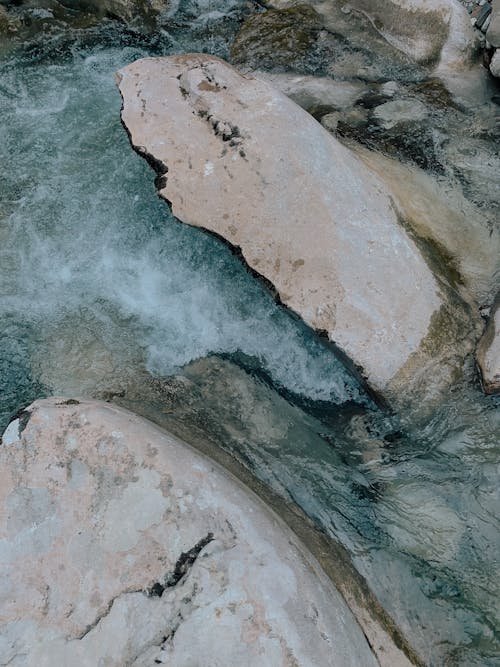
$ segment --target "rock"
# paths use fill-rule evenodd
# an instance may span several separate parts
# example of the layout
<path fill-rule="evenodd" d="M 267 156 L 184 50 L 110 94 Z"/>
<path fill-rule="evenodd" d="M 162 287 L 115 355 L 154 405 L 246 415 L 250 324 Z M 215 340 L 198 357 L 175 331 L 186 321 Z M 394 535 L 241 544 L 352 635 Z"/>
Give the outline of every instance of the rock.
<path fill-rule="evenodd" d="M 397 125 L 402 125 L 421 122 L 427 118 L 428 113 L 425 105 L 417 100 L 393 100 L 380 105 L 375 108 L 373 114 L 381 126 L 385 129 L 391 129 Z"/>
<path fill-rule="evenodd" d="M 8 12 L 6 8 L 0 5 L 0 37 L 6 36 L 10 36 L 17 33 L 18 29 L 19 31 L 20 24 L 19 20 Z"/>
<path fill-rule="evenodd" d="M 488 19 L 491 13 L 491 5 L 487 2 L 482 5 L 477 7 L 477 16 L 474 11 L 472 14 L 473 19 L 471 22 L 476 28 L 481 30 L 485 33 L 485 26 Z M 490 21 L 488 21 L 489 26 Z"/>
<path fill-rule="evenodd" d="M 221 468 L 144 420 L 111 405 L 87 401 L 52 399 L 36 402 L 8 427 L 0 454 L 2 539 L 0 543 L 3 571 L 0 600 L 2 631 L 0 641 L 2 659 L 13 666 L 74 665 L 144 666 L 162 662 L 177 667 L 199 664 L 222 667 L 279 665 L 370 666 L 379 664 L 345 602 L 318 565 L 293 534 L 261 501 Z"/>
<path fill-rule="evenodd" d="M 414 234 L 432 249 L 432 253 L 439 258 L 439 264 L 447 272 L 449 280 L 459 291 L 463 285 L 478 303 L 491 300 L 497 285 L 497 276 L 500 269 L 500 231 L 498 226 L 490 227 L 483 212 L 466 199 L 458 186 L 454 187 L 444 179 L 438 180 L 418 168 L 404 164 L 358 146 L 351 147 L 368 167 L 377 173 L 390 189 L 396 205 Z"/>
<path fill-rule="evenodd" d="M 16 0 L 14 4 L 18 20 L 27 36 L 31 36 L 35 27 L 38 31 L 45 32 L 50 29 L 75 28 L 89 28 L 105 17 L 117 19 L 126 23 L 136 24 L 142 28 L 147 26 L 152 29 L 159 14 L 167 9 L 169 0 L 39 0 L 35 2 L 28 0 Z"/>
<path fill-rule="evenodd" d="M 388 97 L 393 97 L 398 91 L 400 87 L 399 83 L 396 81 L 388 81 L 381 85 L 381 93 Z"/>
<path fill-rule="evenodd" d="M 432 364 L 438 367 L 451 352 L 454 359 L 464 351 L 461 343 L 455 348 L 453 320 L 466 338 L 472 324 L 466 308 L 436 278 L 400 224 L 391 192 L 380 179 L 297 105 L 263 81 L 241 75 L 221 60 L 204 54 L 142 59 L 119 71 L 119 85 L 123 99 L 122 119 L 134 147 L 157 169 L 159 194 L 170 203 L 174 214 L 182 221 L 211 231 L 239 250 L 249 266 L 273 285 L 281 301 L 317 330 L 326 334 L 362 371 L 371 387 L 397 400 L 403 395 L 396 379 L 404 367 L 406 388 L 411 377 L 420 376 L 419 351 L 432 349 Z M 446 330 L 441 330 L 443 311 L 447 311 Z"/>
<path fill-rule="evenodd" d="M 425 64 L 433 63 L 446 65 L 469 62 L 474 50 L 474 45 L 477 41 L 466 11 L 459 3 L 452 0 L 432 0 L 422 3 L 411 0 L 349 0 L 350 12 L 365 14 L 379 33 L 391 44 L 411 57 L 414 61 Z M 311 0 L 311 4 L 323 18 L 325 26 L 333 30 L 336 18 L 335 9 L 321 0 Z M 286 7 L 293 3 L 293 0 L 274 0 L 272 6 Z"/>
<path fill-rule="evenodd" d="M 359 21 L 361 17 L 370 22 L 370 27 L 390 45 L 419 65 L 443 79 L 455 96 L 475 103 L 486 95 L 484 71 L 477 65 L 479 42 L 478 32 L 472 27 L 468 13 L 456 0 L 430 0 L 424 3 L 413 0 L 350 0 L 349 5 L 351 11 L 347 16 L 342 13 L 340 4 L 318 0 L 310 0 L 311 5 L 321 17 L 323 27 L 330 31 L 347 35 L 360 31 Z M 365 46 L 375 52 L 381 51 L 370 31 L 365 28 L 364 33 Z M 271 0 L 271 6 L 283 8 L 291 5 L 294 0 Z"/>
<path fill-rule="evenodd" d="M 500 49 L 497 49 L 494 54 L 490 62 L 489 68 L 492 75 L 500 78 Z"/>
<path fill-rule="evenodd" d="M 478 346 L 476 357 L 478 365 L 480 370 L 483 388 L 486 393 L 493 394 L 500 393 L 500 294 L 496 299 L 485 331 Z"/>
<path fill-rule="evenodd" d="M 315 110 L 325 108 L 332 110 L 341 110 L 351 108 L 365 92 L 365 86 L 357 82 L 338 81 L 328 77 L 322 77 L 299 75 L 288 73 L 271 73 L 256 71 L 251 73 L 257 78 L 264 80 L 281 91 L 301 107 L 314 114 Z"/>
<path fill-rule="evenodd" d="M 73 0 L 61 0 L 60 4 L 64 7 L 73 12 L 88 13 L 101 18 L 105 16 L 118 19 L 124 22 L 128 23 L 149 21 L 153 22 L 156 17 L 162 10 L 166 10 L 169 5 L 168 0 L 78 0 L 78 3 Z"/>
<path fill-rule="evenodd" d="M 260 68 L 289 67 L 306 57 L 316 40 L 320 24 L 320 18 L 316 11 L 308 4 L 295 4 L 282 10 L 271 10 L 250 16 L 242 25 L 230 49 L 231 59 L 236 64 L 249 64 L 253 68 Z"/>
<path fill-rule="evenodd" d="M 418 481 L 402 483 L 399 481 L 387 484 L 383 496 L 377 504 L 375 511 L 379 520 L 396 544 L 398 550 L 429 562 L 435 562 L 444 565 L 449 564 L 455 559 L 467 529 L 465 523 L 451 506 L 447 498 L 442 496 L 427 484 Z"/>
<path fill-rule="evenodd" d="M 496 48 L 500 48 L 500 0 L 492 0 L 492 7 L 491 18 L 489 26 L 486 33 L 486 38 L 489 43 Z"/>

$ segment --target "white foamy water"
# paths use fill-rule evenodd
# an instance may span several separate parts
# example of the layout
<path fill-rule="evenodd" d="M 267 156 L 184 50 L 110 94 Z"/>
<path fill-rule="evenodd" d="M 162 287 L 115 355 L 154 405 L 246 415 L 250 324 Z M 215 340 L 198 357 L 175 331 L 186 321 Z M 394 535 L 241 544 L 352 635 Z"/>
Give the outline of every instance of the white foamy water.
<path fill-rule="evenodd" d="M 120 98 L 114 82 L 114 72 L 126 62 L 139 56 L 136 50 L 120 49 L 73 57 L 69 63 L 3 68 L 1 79 L 1 103 L 0 156 L 3 184 L 0 261 L 2 266 L 1 313 L 36 330 L 38 339 L 33 354 L 38 358 L 47 340 L 53 347 L 55 338 L 76 337 L 78 330 L 93 321 L 92 335 L 109 347 L 119 348 L 121 338 L 125 356 L 144 359 L 147 369 L 156 375 L 169 375 L 191 360 L 213 353 L 242 353 L 250 357 L 281 386 L 312 399 L 322 399 L 340 403 L 360 395 L 356 384 L 347 374 L 338 360 L 304 327 L 276 305 L 266 289 L 257 282 L 222 243 L 175 221 L 166 207 L 155 195 L 152 170 L 132 150 L 119 119 Z M 72 364 L 72 355 L 65 355 L 64 364 Z M 64 373 L 69 376 L 75 369 L 64 367 Z"/>
<path fill-rule="evenodd" d="M 242 353 L 253 359 L 255 370 L 269 374 L 275 383 L 305 397 L 338 403 L 359 396 L 359 390 L 330 351 L 323 347 L 314 335 L 284 312 L 220 242 L 173 220 L 167 208 L 155 195 L 152 170 L 132 150 L 119 120 L 119 97 L 112 74 L 125 63 L 148 53 L 136 47 L 102 48 L 98 42 L 121 43 L 114 26 L 98 35 L 97 45 L 84 51 L 73 45 L 59 57 L 31 62 L 18 59 L 0 65 L 0 422 L 41 393 L 53 391 L 81 394 L 120 389 L 120 379 L 147 367 L 154 375 L 168 375 L 191 360 L 214 352 L 225 354 Z M 425 426 L 408 424 L 398 433 L 399 422 L 374 411 L 335 421 L 322 404 L 311 406 L 324 420 L 318 423 L 290 405 L 261 382 L 215 370 L 206 374 L 199 368 L 192 383 L 181 384 L 179 403 L 186 419 L 205 432 L 210 424 L 216 441 L 247 463 L 258 477 L 301 505 L 310 517 L 349 548 L 355 562 L 379 598 L 430 665 L 496 666 L 498 654 L 498 405 L 471 385 L 456 389 Z M 170 50 L 201 50 L 204 34 L 195 43 L 188 29 L 181 29 L 170 41 Z M 203 11 L 192 18 L 193 24 L 208 25 L 215 17 L 209 13 L 225 3 L 203 2 Z M 220 35 L 207 47 L 220 54 L 225 37 Z"/>

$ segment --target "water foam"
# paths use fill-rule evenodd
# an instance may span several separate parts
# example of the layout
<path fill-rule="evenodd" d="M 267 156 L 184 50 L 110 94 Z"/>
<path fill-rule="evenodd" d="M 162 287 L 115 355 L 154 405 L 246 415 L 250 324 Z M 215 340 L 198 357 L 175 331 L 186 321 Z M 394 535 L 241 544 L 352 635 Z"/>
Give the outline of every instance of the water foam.
<path fill-rule="evenodd" d="M 1 290 L 3 314 L 34 326 L 41 340 L 35 344 L 43 349 L 48 337 L 70 337 L 90 320 L 99 323 L 93 334 L 116 348 L 123 337 L 143 352 L 148 370 L 157 375 L 168 375 L 190 361 L 211 353 L 243 353 L 255 359 L 277 384 L 309 398 L 340 402 L 361 397 L 358 387 L 339 362 L 303 325 L 277 306 L 266 289 L 255 280 L 221 242 L 177 222 L 154 192 L 152 170 L 132 151 L 119 120 L 120 99 L 112 75 L 121 66 L 138 55 L 136 49 L 110 49 L 74 57 L 69 63 L 3 68 L 0 110 L 4 121 L 0 135 L 5 214 L 1 223 L 2 243 L 0 255 L 4 275 Z M 63 370 L 68 375 L 76 370 L 66 366 Z"/>

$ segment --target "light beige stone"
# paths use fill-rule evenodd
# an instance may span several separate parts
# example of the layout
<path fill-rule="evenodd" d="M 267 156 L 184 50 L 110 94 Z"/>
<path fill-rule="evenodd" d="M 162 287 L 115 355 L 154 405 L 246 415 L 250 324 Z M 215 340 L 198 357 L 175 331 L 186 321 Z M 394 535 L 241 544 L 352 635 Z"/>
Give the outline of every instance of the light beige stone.
<path fill-rule="evenodd" d="M 500 294 L 494 303 L 486 329 L 478 346 L 476 357 L 481 374 L 483 387 L 486 393 L 500 393 Z"/>
<path fill-rule="evenodd" d="M 339 81 L 328 77 L 320 77 L 294 74 L 290 73 L 269 73 L 258 71 L 252 73 L 257 78 L 264 80 L 284 93 L 300 106 L 309 111 L 319 107 L 331 106 L 335 110 L 347 109 L 353 106 L 366 90 L 365 86 L 358 82 Z"/>
<path fill-rule="evenodd" d="M 37 401 L 7 428 L 0 451 L 0 549 L 3 576 L 0 585 L 0 653 L 4 662 L 14 667 L 46 667 L 66 664 L 81 667 L 165 664 L 180 667 L 195 665 L 226 667 L 243 666 L 374 667 L 378 664 L 352 613 L 314 559 L 275 514 L 230 475 L 186 445 L 133 414 L 104 403 L 55 399 Z M 155 584 L 165 586 L 161 596 L 150 594 Z M 401 666 L 410 664 L 401 656 Z"/>
<path fill-rule="evenodd" d="M 404 367 L 406 384 L 423 369 L 417 355 L 424 340 L 432 336 L 441 311 L 448 299 L 415 245 L 401 226 L 392 193 L 382 179 L 293 102 L 261 80 L 242 75 L 221 60 L 206 55 L 185 55 L 166 58 L 148 58 L 136 62 L 119 71 L 119 85 L 124 101 L 122 119 L 137 151 L 150 159 L 163 176 L 158 180 L 159 194 L 170 203 L 174 214 L 183 222 L 208 229 L 240 249 L 247 263 L 273 284 L 282 302 L 302 317 L 310 326 L 327 334 L 362 370 L 371 387 L 383 392 Z M 453 350 L 453 335 L 439 330 L 439 342 L 427 351 L 435 367 L 446 355 L 459 356 L 464 350 Z M 455 319 L 455 329 L 470 330 L 467 315 L 459 312 L 447 315 L 446 329 Z"/>
<path fill-rule="evenodd" d="M 395 203 L 409 227 L 424 242 L 431 244 L 450 280 L 459 288 L 462 284 L 478 303 L 491 302 L 497 289 L 497 277 L 500 271 L 500 230 L 484 210 L 480 210 L 465 198 L 461 189 L 444 178 L 440 179 L 412 165 L 404 164 L 373 151 L 368 150 L 358 144 L 349 145 L 369 168 L 377 174 L 390 190 Z"/>

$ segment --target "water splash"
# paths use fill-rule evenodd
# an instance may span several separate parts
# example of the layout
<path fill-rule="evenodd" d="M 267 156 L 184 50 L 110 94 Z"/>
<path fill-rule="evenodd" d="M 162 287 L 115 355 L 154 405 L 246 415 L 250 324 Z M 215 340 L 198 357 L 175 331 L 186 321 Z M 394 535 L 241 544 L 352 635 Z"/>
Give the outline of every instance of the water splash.
<path fill-rule="evenodd" d="M 37 360 L 38 380 L 57 388 L 57 354 L 52 354 L 49 372 L 40 360 L 40 347 L 54 347 L 56 339 L 75 338 L 79 329 L 92 326 L 93 335 L 107 348 L 121 348 L 126 360 L 137 365 L 141 357 L 150 373 L 165 376 L 194 359 L 214 352 L 228 354 L 239 352 L 256 359 L 277 384 L 310 398 L 339 402 L 362 399 L 362 393 L 337 359 L 307 329 L 276 305 L 271 297 L 219 241 L 176 222 L 154 192 L 151 171 L 132 151 L 119 120 L 119 96 L 112 76 L 119 67 L 137 55 L 137 49 L 112 49 L 80 54 L 64 64 L 42 66 L 4 64 L 2 71 L 0 161 L 9 168 L 3 170 L 4 214 L 0 224 L 3 241 L 0 256 L 4 276 L 1 284 L 2 314 L 37 330 L 42 341 L 32 353 Z M 68 377 L 79 370 L 70 366 L 80 355 L 67 354 L 59 370 Z M 62 353 L 66 346 L 60 342 L 57 350 Z"/>

